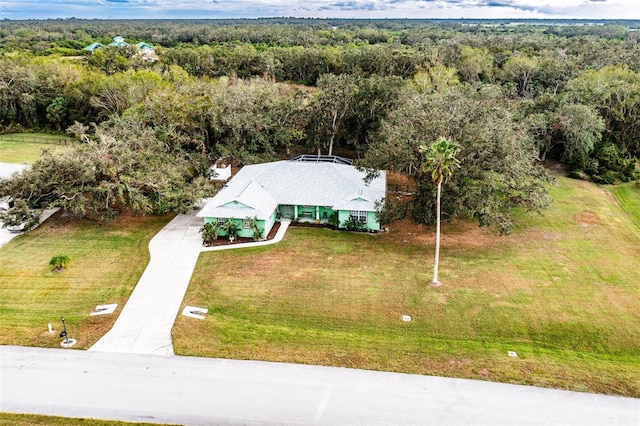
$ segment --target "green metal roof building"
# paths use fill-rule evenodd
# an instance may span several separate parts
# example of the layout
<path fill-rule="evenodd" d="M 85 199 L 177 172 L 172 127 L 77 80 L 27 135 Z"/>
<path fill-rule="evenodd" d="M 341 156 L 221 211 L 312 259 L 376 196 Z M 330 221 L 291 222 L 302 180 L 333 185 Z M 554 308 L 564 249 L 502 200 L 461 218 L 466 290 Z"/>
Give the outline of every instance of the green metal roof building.
<path fill-rule="evenodd" d="M 135 45 L 141 50 L 153 50 L 154 48 L 153 46 L 145 42 L 140 42 Z"/>
<path fill-rule="evenodd" d="M 83 50 L 91 52 L 93 52 L 98 49 L 103 47 L 104 46 L 100 43 L 96 42 L 90 45 L 83 48 Z"/>

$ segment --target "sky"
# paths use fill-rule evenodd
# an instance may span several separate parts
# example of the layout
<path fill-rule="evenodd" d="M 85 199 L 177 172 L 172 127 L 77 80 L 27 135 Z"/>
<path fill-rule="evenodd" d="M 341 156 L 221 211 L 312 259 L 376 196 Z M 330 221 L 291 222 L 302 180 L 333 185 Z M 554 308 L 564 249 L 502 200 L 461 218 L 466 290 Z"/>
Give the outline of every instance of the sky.
<path fill-rule="evenodd" d="M 53 19 L 57 18 L 114 19 L 177 19 L 198 18 L 203 19 L 234 18 L 283 17 L 337 18 L 494 18 L 613 19 L 640 19 L 640 0 L 0 0 L 0 19 Z"/>

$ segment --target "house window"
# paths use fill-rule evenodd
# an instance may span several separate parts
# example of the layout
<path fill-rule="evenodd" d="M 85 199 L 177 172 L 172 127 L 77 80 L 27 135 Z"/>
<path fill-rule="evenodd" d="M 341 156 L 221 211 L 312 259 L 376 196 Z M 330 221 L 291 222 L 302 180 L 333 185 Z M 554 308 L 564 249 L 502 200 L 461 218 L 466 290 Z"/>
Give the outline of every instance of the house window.
<path fill-rule="evenodd" d="M 226 220 L 225 218 L 217 218 L 217 224 L 221 227 L 225 226 Z"/>
<path fill-rule="evenodd" d="M 243 218 L 243 223 L 242 227 L 245 229 L 250 229 L 251 227 L 251 219 L 247 218 L 245 218 L 244 220 Z"/>
<path fill-rule="evenodd" d="M 352 211 L 354 210 L 350 211 L 350 218 L 355 221 L 363 223 L 367 223 L 367 212 L 365 211 Z"/>

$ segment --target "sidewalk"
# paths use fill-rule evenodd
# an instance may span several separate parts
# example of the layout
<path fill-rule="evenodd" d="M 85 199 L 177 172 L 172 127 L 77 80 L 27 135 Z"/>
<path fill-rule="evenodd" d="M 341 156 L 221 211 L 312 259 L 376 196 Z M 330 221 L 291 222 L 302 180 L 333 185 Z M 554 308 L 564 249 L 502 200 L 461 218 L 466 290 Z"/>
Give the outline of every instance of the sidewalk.
<path fill-rule="evenodd" d="M 171 330 L 179 310 L 200 253 L 206 251 L 235 249 L 274 244 L 281 241 L 290 223 L 283 221 L 274 239 L 268 241 L 203 248 L 199 231 L 203 222 L 193 214 L 179 215 L 163 228 L 150 242 L 150 261 L 142 276 L 124 307 L 112 329 L 88 350 L 93 351 L 165 355 L 174 355 L 171 334 Z"/>

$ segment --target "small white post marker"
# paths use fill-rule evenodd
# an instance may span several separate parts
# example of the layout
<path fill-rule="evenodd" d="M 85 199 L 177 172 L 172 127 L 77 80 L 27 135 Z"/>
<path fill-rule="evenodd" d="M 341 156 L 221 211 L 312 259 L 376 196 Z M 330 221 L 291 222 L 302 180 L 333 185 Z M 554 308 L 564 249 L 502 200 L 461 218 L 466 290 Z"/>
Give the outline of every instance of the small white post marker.
<path fill-rule="evenodd" d="M 209 312 L 207 308 L 203 308 L 191 306 L 186 306 L 183 311 L 181 315 L 185 316 L 198 319 L 205 319 L 205 315 Z"/>

